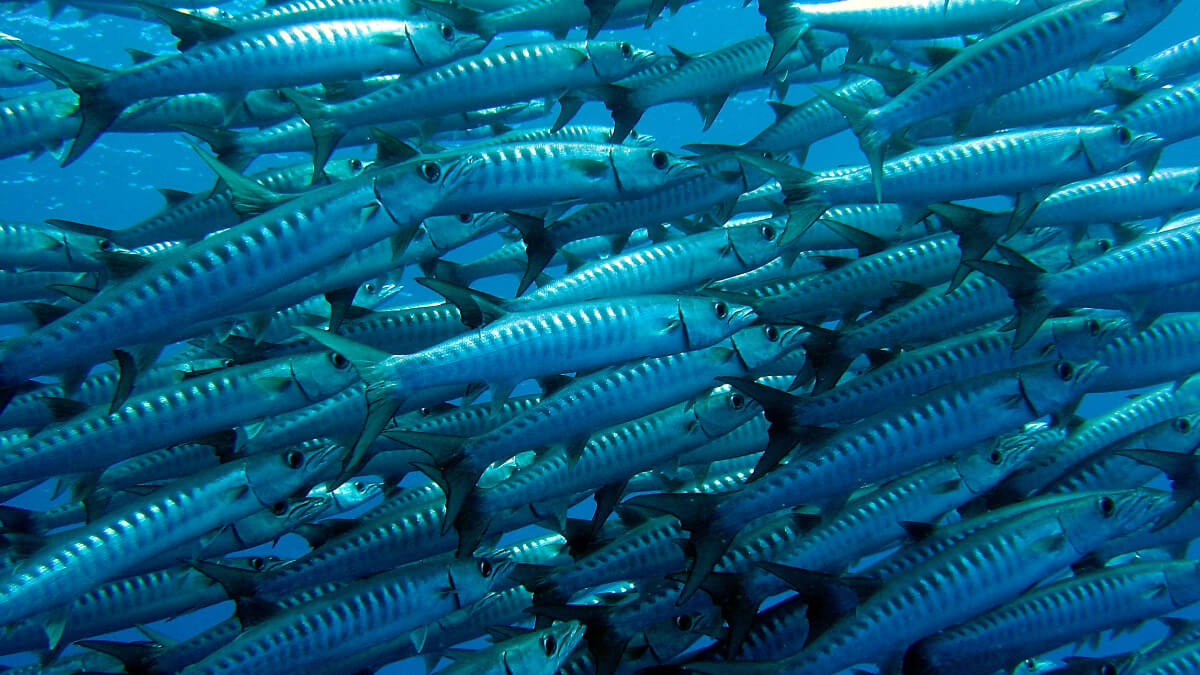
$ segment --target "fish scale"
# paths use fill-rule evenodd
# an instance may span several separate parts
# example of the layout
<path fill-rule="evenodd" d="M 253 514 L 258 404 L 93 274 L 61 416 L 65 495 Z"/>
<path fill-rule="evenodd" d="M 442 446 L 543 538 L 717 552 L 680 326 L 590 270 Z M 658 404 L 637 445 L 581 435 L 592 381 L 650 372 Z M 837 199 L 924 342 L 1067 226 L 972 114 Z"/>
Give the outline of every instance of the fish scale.
<path fill-rule="evenodd" d="M 1127 449 L 1142 449 L 1163 452 L 1192 453 L 1200 443 L 1200 415 L 1193 414 L 1175 418 L 1158 424 L 1130 438 L 1120 440 L 1095 456 L 1082 460 L 1045 488 L 1043 493 L 1066 493 L 1090 490 L 1117 489 L 1136 487 L 1144 484 L 1158 475 L 1158 469 L 1140 463 L 1129 457 L 1111 452 Z"/>
<path fill-rule="evenodd" d="M 1168 144 L 1176 143 L 1200 134 L 1200 125 L 1195 121 L 1200 110 L 1200 81 L 1194 80 L 1150 92 L 1132 103 L 1116 111 L 1110 120 L 1114 123 L 1122 124 L 1134 129 L 1151 129 Z"/>

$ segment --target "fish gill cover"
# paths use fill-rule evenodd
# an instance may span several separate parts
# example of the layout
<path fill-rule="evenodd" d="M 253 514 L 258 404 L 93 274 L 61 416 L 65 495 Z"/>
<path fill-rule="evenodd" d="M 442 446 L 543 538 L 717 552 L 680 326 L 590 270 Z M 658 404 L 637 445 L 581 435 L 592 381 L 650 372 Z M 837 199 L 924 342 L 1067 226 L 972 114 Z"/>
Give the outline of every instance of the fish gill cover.
<path fill-rule="evenodd" d="M 1200 673 L 1200 565 L 1190 545 L 1200 532 L 1200 183 L 1200 0 L 759 0 L 756 8 L 717 0 L 242 0 L 214 6 L 131 0 L 0 0 L 0 665 L 9 673 L 842 673 Z"/>

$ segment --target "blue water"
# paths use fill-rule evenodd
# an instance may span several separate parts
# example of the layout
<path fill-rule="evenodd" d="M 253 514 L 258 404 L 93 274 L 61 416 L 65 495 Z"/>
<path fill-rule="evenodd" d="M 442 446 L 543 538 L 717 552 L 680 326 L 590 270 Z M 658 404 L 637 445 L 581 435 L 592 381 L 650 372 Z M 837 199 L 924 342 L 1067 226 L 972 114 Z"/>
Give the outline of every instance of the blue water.
<path fill-rule="evenodd" d="M 186 144 L 183 134 L 106 134 L 74 164 L 64 169 L 49 154 L 30 160 L 22 157 L 0 160 L 0 219 L 20 222 L 59 218 L 114 228 L 129 226 L 163 207 L 155 187 L 199 192 L 212 187 L 213 176 Z M 44 4 L 0 13 L 0 30 L 71 57 L 112 68 L 129 64 L 125 47 L 163 53 L 173 50 L 174 40 L 166 29 L 154 24 L 101 15 L 86 17 L 69 8 L 53 21 L 47 18 Z M 670 45 L 688 52 L 704 52 L 763 32 L 763 22 L 755 7 L 725 0 L 701 0 L 682 8 L 676 16 L 658 21 L 649 32 L 638 29 L 602 32 L 601 37 L 618 36 L 646 49 L 665 50 Z M 680 102 L 649 109 L 637 128 L 672 150 L 693 142 L 736 144 L 748 140 L 773 121 L 766 89 L 731 97 L 711 129 L 702 133 L 700 116 L 692 106 Z M 1129 64 L 1200 31 L 1200 0 L 1185 0 L 1170 18 L 1112 60 Z M 813 146 L 805 166 L 812 169 L 864 162 L 856 142 L 847 132 Z M 230 602 L 152 627 L 174 637 L 185 638 L 230 615 Z M 1160 629 L 1152 623 L 1146 630 L 1104 641 L 1097 651 L 1110 654 L 1139 646 Z M 1167 148 L 1160 166 L 1193 164 L 1200 155 L 1200 141 L 1194 140 Z M 1084 416 L 1098 414 L 1118 404 L 1124 395 L 1088 396 L 1080 412 Z M 275 546 L 258 548 L 286 558 L 307 550 L 299 538 L 289 534 Z M 607 112 L 599 103 L 588 103 L 574 122 L 610 124 Z M 274 155 L 260 158 L 248 171 L 304 161 L 305 155 Z M 468 260 L 496 245 L 495 238 L 479 241 L 450 256 L 453 260 Z M 481 282 L 480 290 L 510 295 L 514 281 L 505 279 Z M 420 662 L 412 661 L 386 667 L 382 673 L 424 673 Z M 497 44 L 546 39 L 536 34 L 510 34 L 497 37 Z M 425 299 L 424 288 L 409 283 L 399 303 Z M 812 96 L 807 86 L 793 86 L 785 101 L 797 103 Z M 44 508 L 48 503 L 48 489 L 21 503 L 26 507 Z M 0 666 L 28 662 L 26 656 L 0 657 Z M 142 636 L 131 630 L 106 637 L 134 641 Z M 363 149 L 340 149 L 338 155 L 368 154 Z"/>

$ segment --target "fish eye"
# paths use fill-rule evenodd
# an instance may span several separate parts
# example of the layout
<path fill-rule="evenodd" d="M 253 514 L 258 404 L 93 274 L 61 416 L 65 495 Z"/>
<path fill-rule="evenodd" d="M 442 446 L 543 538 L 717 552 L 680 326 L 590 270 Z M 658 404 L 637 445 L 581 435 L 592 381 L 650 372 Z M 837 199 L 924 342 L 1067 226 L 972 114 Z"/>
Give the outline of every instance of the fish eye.
<path fill-rule="evenodd" d="M 330 362 L 337 370 L 344 370 L 349 364 L 348 360 L 342 355 L 335 352 L 330 352 L 329 357 Z"/>
<path fill-rule="evenodd" d="M 1105 239 L 1101 239 L 1096 242 L 1096 245 L 1100 252 L 1103 253 L 1109 251 L 1111 247 L 1111 241 Z"/>
<path fill-rule="evenodd" d="M 1128 144 L 1133 140 L 1133 136 L 1130 130 L 1127 127 L 1121 126 L 1118 129 L 1118 139 L 1121 144 Z"/>
<path fill-rule="evenodd" d="M 988 457 L 988 461 L 994 465 L 1000 465 L 1003 459 L 1003 455 L 999 449 L 993 449 Z"/>
<path fill-rule="evenodd" d="M 363 287 L 364 291 L 369 294 L 374 294 L 377 289 L 373 283 L 367 282 Z"/>
<path fill-rule="evenodd" d="M 258 556 L 256 556 L 249 559 L 249 563 L 252 569 L 257 570 L 262 570 L 265 566 L 265 562 L 263 558 Z"/>
<path fill-rule="evenodd" d="M 553 635 L 546 634 L 541 638 L 540 643 L 544 653 L 548 656 L 552 656 L 556 653 L 558 645 L 556 640 Z"/>
<path fill-rule="evenodd" d="M 295 450 L 291 450 L 284 454 L 284 459 L 287 466 L 294 469 L 299 468 L 303 465 L 304 458 L 302 452 Z"/>
<path fill-rule="evenodd" d="M 465 223 L 470 223 L 472 219 L 472 215 L 467 213 L 461 213 L 457 215 L 457 219 L 462 223 L 467 224 Z"/>
<path fill-rule="evenodd" d="M 423 417 L 428 417 L 431 413 L 431 409 L 427 407 L 423 407 L 418 410 L 418 413 Z"/>
<path fill-rule="evenodd" d="M 1090 336 L 1098 336 L 1100 333 L 1100 324 L 1097 320 L 1093 319 L 1089 319 L 1086 323 L 1086 327 Z"/>
<path fill-rule="evenodd" d="M 492 574 L 493 570 L 493 566 L 489 561 L 484 559 L 479 561 L 478 568 L 481 575 L 486 578 Z"/>
<path fill-rule="evenodd" d="M 651 154 L 653 165 L 656 169 L 663 170 L 667 168 L 669 164 L 669 159 L 666 153 L 660 150 L 656 150 Z"/>
<path fill-rule="evenodd" d="M 1102 664 L 1099 670 L 1099 675 L 1117 675 L 1117 670 L 1115 666 L 1111 664 Z"/>
<path fill-rule="evenodd" d="M 742 409 L 746 403 L 744 395 L 734 392 L 729 397 L 729 402 L 732 408 L 736 410 Z"/>
<path fill-rule="evenodd" d="M 620 50 L 622 56 L 626 58 L 631 58 L 633 54 L 633 50 L 631 46 L 628 42 L 621 42 L 619 46 Z"/>
<path fill-rule="evenodd" d="M 728 315 L 728 307 L 726 303 L 722 302 L 717 302 L 715 305 L 715 312 L 718 319 L 725 319 Z"/>
<path fill-rule="evenodd" d="M 357 482 L 354 482 L 353 486 L 356 491 L 363 491 L 365 488 L 364 484 L 360 481 L 355 481 Z"/>
<path fill-rule="evenodd" d="M 98 243 L 99 250 L 107 252 L 111 252 L 114 248 L 114 244 L 109 240 L 105 239 L 101 239 Z"/>
<path fill-rule="evenodd" d="M 1060 362 L 1056 365 L 1055 370 L 1059 377 L 1064 381 L 1070 380 L 1074 373 L 1074 368 L 1070 363 L 1063 361 L 1065 362 Z"/>
<path fill-rule="evenodd" d="M 630 130 L 630 131 L 628 135 L 629 138 L 635 140 L 639 138 L 638 132 L 635 131 L 637 130 Z"/>
<path fill-rule="evenodd" d="M 441 169 L 435 162 L 429 161 L 420 163 L 419 172 L 425 180 L 431 183 L 437 180 L 441 175 Z"/>
<path fill-rule="evenodd" d="M 14 65 L 14 69 L 18 71 L 22 71 L 26 69 L 27 65 L 23 62 L 18 61 Z"/>
<path fill-rule="evenodd" d="M 283 102 L 287 102 L 288 100 L 286 96 L 282 90 L 275 90 L 274 92 L 277 100 Z"/>
<path fill-rule="evenodd" d="M 775 237 L 777 233 L 775 228 L 769 225 L 764 225 L 761 229 L 761 233 L 763 237 L 767 241 L 772 241 Z"/>
<path fill-rule="evenodd" d="M 351 159 L 349 163 L 350 167 L 353 171 L 360 171 L 363 167 L 363 163 L 360 159 L 354 158 L 356 159 Z"/>
<path fill-rule="evenodd" d="M 234 359 L 230 358 L 222 360 L 222 367 L 232 367 L 235 363 Z"/>
<path fill-rule="evenodd" d="M 779 333 L 778 329 L 774 326 L 766 326 L 765 331 L 765 337 L 771 342 L 776 342 L 779 338 Z"/>
<path fill-rule="evenodd" d="M 440 27 L 441 32 L 443 39 L 449 40 L 453 39 L 454 35 L 454 29 L 450 24 L 443 23 Z"/>
<path fill-rule="evenodd" d="M 675 617 L 674 622 L 675 626 L 681 631 L 686 632 L 690 631 L 694 625 L 694 621 L 690 615 L 685 614 Z"/>
<path fill-rule="evenodd" d="M 1111 516 L 1115 510 L 1115 504 L 1111 498 L 1106 496 L 1103 496 L 1098 499 L 1097 504 L 1100 513 L 1106 518 Z"/>
<path fill-rule="evenodd" d="M 1173 427 L 1177 432 L 1186 434 L 1190 431 L 1191 427 L 1190 421 L 1186 418 L 1182 417 L 1176 419 L 1173 424 Z"/>
<path fill-rule="evenodd" d="M 276 503 L 272 505 L 271 509 L 274 514 L 278 516 L 285 514 L 287 510 L 287 506 L 286 502 L 276 502 Z"/>

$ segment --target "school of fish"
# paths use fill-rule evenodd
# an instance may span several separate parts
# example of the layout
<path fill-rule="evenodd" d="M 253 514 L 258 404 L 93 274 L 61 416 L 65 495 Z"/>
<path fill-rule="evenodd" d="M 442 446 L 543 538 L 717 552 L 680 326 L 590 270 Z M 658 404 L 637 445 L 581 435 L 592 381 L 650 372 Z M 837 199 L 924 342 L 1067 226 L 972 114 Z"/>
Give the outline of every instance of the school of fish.
<path fill-rule="evenodd" d="M 167 206 L 144 221 L 12 221 L 0 206 L 0 671 L 16 673 L 424 673 L 521 675 L 590 673 L 1173 674 L 1200 673 L 1200 561 L 1188 551 L 1200 524 L 1200 165 L 1162 161 L 1165 150 L 1200 136 L 1200 36 L 1124 57 L 1154 27 L 1200 17 L 1200 0 L 762 0 L 744 9 L 762 29 L 745 40 L 715 34 L 703 54 L 646 46 L 694 0 L 282 0 L 195 8 L 149 0 L 4 0 L 0 31 L 0 158 L 51 153 L 65 168 L 112 134 L 156 133 L 186 140 L 217 180 L 210 191 L 161 190 Z M 177 42 L 150 53 L 129 48 L 132 65 L 96 64 L 10 18 L 44 12 L 96 22 L 103 14 L 168 29 Z M 748 141 L 683 144 L 645 112 L 678 101 L 696 105 L 706 131 L 721 119 Z M 769 89 L 775 123 L 752 129 L 725 105 Z M 843 132 L 858 143 L 835 167 L 813 165 L 808 149 Z M 308 544 L 293 560 L 262 547 L 292 533 Z M 170 628 L 217 605 L 229 610 L 184 636 Z M 604 111 L 609 124 L 577 124 L 583 110 Z"/>

